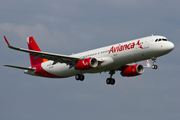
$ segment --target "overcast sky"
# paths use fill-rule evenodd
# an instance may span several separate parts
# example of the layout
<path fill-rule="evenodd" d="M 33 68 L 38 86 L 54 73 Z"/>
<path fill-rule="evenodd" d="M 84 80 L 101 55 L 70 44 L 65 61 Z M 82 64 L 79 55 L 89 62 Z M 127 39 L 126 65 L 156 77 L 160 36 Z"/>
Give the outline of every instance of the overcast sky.
<path fill-rule="evenodd" d="M 89 1 L 81 0 L 7 0 L 1 0 L 0 3 L 0 83 L 0 120 L 171 120 L 180 120 L 180 93 L 179 64 L 180 58 L 179 54 L 180 48 L 180 0 L 149 0 L 91 0 Z M 28 54 L 8 49 L 3 37 L 5 35 L 11 44 L 18 47 L 27 48 L 26 38 L 33 35 L 42 51 L 63 54 L 67 55 L 125 41 L 152 35 L 162 35 L 166 37 L 175 44 L 175 49 L 170 53 L 157 59 L 157 64 L 159 67 L 156 71 L 148 67 L 141 76 L 129 78 L 123 77 L 118 72 L 113 76 L 116 80 L 115 86 L 110 86 L 105 83 L 106 78 L 109 77 L 108 73 L 94 74 L 85 74 L 86 79 L 82 82 L 77 82 L 74 77 L 63 79 L 51 79 L 31 76 L 23 74 L 23 71 L 4 67 L 3 64 L 9 64 L 29 67 L 30 65 Z"/>

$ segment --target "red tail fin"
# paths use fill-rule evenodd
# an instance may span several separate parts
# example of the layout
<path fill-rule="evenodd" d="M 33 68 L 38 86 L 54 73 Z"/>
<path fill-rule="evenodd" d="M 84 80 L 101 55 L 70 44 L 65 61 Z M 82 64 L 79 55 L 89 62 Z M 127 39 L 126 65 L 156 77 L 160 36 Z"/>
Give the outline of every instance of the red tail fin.
<path fill-rule="evenodd" d="M 41 53 L 41 51 L 39 47 L 32 36 L 27 38 L 27 42 L 29 50 L 40 51 Z M 34 65 L 41 64 L 43 62 L 48 61 L 46 59 L 40 58 L 34 59 L 36 58 L 32 55 L 30 55 L 30 60 L 32 68 Z"/>

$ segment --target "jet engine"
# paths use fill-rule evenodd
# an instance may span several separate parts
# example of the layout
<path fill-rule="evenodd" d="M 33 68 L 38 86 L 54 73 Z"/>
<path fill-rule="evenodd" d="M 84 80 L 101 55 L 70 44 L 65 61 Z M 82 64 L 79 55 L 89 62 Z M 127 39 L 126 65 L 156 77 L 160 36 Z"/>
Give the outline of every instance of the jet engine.
<path fill-rule="evenodd" d="M 138 64 L 134 65 L 129 66 L 122 70 L 120 74 L 124 77 L 131 77 L 135 76 L 140 75 L 144 72 L 144 67 L 142 65 Z"/>
<path fill-rule="evenodd" d="M 84 59 L 80 61 L 76 64 L 75 69 L 80 70 L 87 70 L 92 68 L 96 68 L 98 66 L 98 62 L 96 58 L 86 58 L 88 59 Z"/>

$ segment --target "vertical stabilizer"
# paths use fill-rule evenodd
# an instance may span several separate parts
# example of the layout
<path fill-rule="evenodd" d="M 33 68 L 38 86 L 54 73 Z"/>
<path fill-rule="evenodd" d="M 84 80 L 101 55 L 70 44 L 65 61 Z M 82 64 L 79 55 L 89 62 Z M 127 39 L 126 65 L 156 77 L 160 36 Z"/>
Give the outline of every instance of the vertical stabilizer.
<path fill-rule="evenodd" d="M 27 38 L 27 42 L 29 50 L 32 50 L 41 52 L 40 48 L 39 47 L 32 36 Z M 36 60 L 35 56 L 34 56 L 30 54 L 30 59 L 31 65 L 32 67 L 38 64 L 42 64 L 40 63 L 44 62 L 48 60 L 41 58 L 37 58 Z"/>

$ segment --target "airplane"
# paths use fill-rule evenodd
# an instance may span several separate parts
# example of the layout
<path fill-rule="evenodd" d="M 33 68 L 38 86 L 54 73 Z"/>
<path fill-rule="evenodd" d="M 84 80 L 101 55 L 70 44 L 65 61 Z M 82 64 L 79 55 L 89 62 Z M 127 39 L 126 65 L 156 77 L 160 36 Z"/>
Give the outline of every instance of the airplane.
<path fill-rule="evenodd" d="M 145 67 L 152 67 L 152 69 L 157 69 L 156 61 L 157 57 L 162 56 L 170 52 L 174 49 L 174 44 L 167 39 L 166 37 L 157 35 L 153 35 L 137 39 L 108 46 L 79 53 L 70 55 L 54 54 L 55 53 L 42 52 L 32 36 L 27 38 L 28 49 L 11 46 L 6 37 L 4 36 L 5 41 L 10 49 L 12 49 L 23 52 L 29 53 L 31 65 L 30 67 L 23 67 L 11 65 L 3 65 L 5 66 L 24 70 L 24 73 L 30 75 L 43 77 L 54 78 L 65 78 L 75 76 L 75 79 L 78 80 L 83 81 L 85 78 L 84 74 L 89 73 L 94 73 L 109 72 L 110 77 L 105 80 L 108 85 L 114 85 L 116 80 L 112 77 L 116 71 L 120 71 L 120 74 L 124 77 L 132 77 L 140 75 L 144 72 Z M 147 66 L 144 66 L 140 64 L 137 64 L 137 62 L 146 60 Z M 154 65 L 151 65 L 147 59 L 151 59 Z"/>

